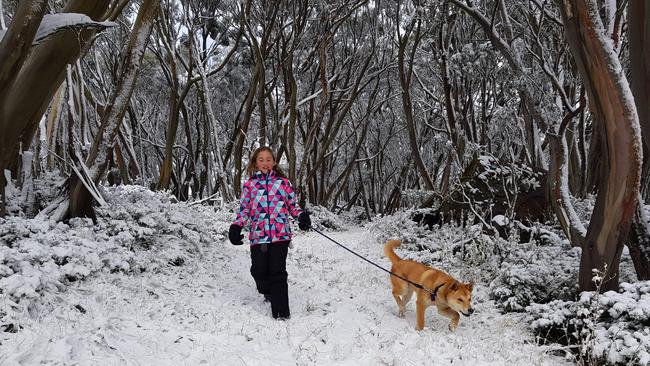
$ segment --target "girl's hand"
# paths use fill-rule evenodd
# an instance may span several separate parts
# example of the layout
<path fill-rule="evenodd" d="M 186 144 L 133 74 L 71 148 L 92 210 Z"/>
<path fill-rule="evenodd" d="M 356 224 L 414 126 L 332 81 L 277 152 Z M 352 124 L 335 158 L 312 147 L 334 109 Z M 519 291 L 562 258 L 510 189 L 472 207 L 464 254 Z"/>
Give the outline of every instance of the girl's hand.
<path fill-rule="evenodd" d="M 309 230 L 311 227 L 311 222 L 309 214 L 305 211 L 303 211 L 298 217 L 298 225 L 301 230 Z"/>
<path fill-rule="evenodd" d="M 243 243 L 243 236 L 241 233 L 242 228 L 238 225 L 232 224 L 229 229 L 229 238 L 230 242 L 234 245 L 242 245 Z"/>

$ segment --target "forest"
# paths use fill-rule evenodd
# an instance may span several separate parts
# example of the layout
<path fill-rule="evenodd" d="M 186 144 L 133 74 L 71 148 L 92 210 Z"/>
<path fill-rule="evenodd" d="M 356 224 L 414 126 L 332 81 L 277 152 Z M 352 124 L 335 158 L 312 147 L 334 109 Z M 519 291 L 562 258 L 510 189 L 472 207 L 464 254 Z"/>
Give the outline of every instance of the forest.
<path fill-rule="evenodd" d="M 650 364 L 650 210 L 650 3 L 644 0 L 160 0 L 0 0 L 0 249 L 0 329 L 13 334 L 22 329 L 13 309 L 38 305 L 37 294 L 46 291 L 45 279 L 25 294 L 8 279 L 25 272 L 15 254 L 24 240 L 52 248 L 40 226 L 112 232 L 107 221 L 124 220 L 134 239 L 116 246 L 148 250 L 138 225 L 147 208 L 125 208 L 131 221 L 111 214 L 116 195 L 126 200 L 163 198 L 181 207 L 218 212 L 220 229 L 196 229 L 197 234 L 223 238 L 228 229 L 223 227 L 236 208 L 250 155 L 259 146 L 269 146 L 298 194 L 300 205 L 330 230 L 343 230 L 342 220 L 377 233 L 377 242 L 401 234 L 415 257 L 431 262 L 441 232 L 458 234 L 461 244 L 448 250 L 462 268 L 497 266 L 477 275 L 489 289 L 486 294 L 502 312 L 526 313 L 536 319 L 531 330 L 549 344 L 564 344 L 575 362 L 583 364 Z M 523 266 L 520 271 L 540 271 L 540 283 L 561 276 L 562 288 L 517 293 L 517 280 L 502 288 L 491 281 L 507 272 L 498 262 L 509 263 L 509 252 L 534 256 L 555 243 L 562 251 L 546 253 L 548 269 Z M 67 287 L 106 267 L 115 272 L 134 270 L 105 264 L 60 280 Z M 553 327 L 552 306 L 572 313 Z M 603 320 L 620 327 L 603 336 L 595 324 Z M 630 308 L 622 312 L 616 305 L 624 293 Z M 319 363 L 298 358 L 298 364 Z M 588 317 L 581 306 L 594 310 Z"/>

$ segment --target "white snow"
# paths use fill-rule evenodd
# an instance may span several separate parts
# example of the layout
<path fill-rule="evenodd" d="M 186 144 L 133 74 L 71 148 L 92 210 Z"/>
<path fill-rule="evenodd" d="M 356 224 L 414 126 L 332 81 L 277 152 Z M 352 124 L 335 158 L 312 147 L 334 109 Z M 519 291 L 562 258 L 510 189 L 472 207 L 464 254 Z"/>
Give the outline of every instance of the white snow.
<path fill-rule="evenodd" d="M 94 21 L 88 16 L 84 14 L 72 13 L 56 13 L 54 14 L 46 14 L 43 18 L 34 39 L 33 44 L 37 44 L 47 37 L 59 31 L 67 28 L 78 29 L 92 27 L 99 28 L 101 29 L 116 26 L 117 24 L 113 22 L 98 22 Z"/>
<path fill-rule="evenodd" d="M 409 304 L 405 318 L 397 317 L 397 307 L 390 293 L 388 275 L 347 252 L 314 232 L 296 234 L 288 259 L 289 285 L 292 318 L 287 321 L 275 321 L 270 315 L 270 307 L 256 291 L 249 272 L 250 260 L 248 247 L 231 245 L 213 231 L 226 225 L 224 212 L 213 212 L 213 227 L 203 227 L 201 238 L 187 230 L 188 222 L 202 223 L 208 210 L 201 207 L 193 218 L 188 207 L 156 215 L 144 211 L 144 207 L 158 205 L 143 192 L 121 203 L 143 212 L 143 222 L 153 225 L 166 217 L 169 221 L 167 232 L 185 232 L 188 241 L 170 242 L 170 235 L 159 235 L 153 246 L 172 245 L 174 251 L 185 251 L 185 262 L 182 266 L 157 265 L 142 273 L 103 270 L 66 286 L 61 290 L 37 288 L 46 282 L 55 288 L 57 283 L 30 277 L 30 268 L 22 269 L 22 276 L 6 277 L 3 286 L 15 286 L 15 291 L 41 291 L 38 306 L 27 306 L 7 300 L 2 303 L 19 317 L 22 329 L 16 333 L 0 332 L 0 365 L 256 365 L 260 364 L 287 365 L 558 365 L 570 364 L 560 357 L 549 354 L 549 349 L 536 345 L 522 314 L 501 314 L 488 296 L 487 284 L 477 284 L 474 295 L 475 314 L 462 320 L 455 334 L 447 329 L 448 321 L 429 308 L 423 332 L 415 331 L 414 301 Z M 384 267 L 389 266 L 382 254 L 382 245 L 368 229 L 354 228 L 327 234 Z M 108 240 L 102 246 L 128 239 L 101 238 L 103 234 L 92 235 L 87 224 L 69 227 L 71 242 L 58 250 L 95 247 L 91 240 Z M 19 247 L 33 257 L 46 250 L 41 244 L 22 242 Z M 70 268 L 72 275 L 83 276 L 94 267 L 87 264 L 81 268 Z M 124 226 L 124 211 L 119 207 L 110 219 Z M 51 271 L 66 271 L 71 262 L 58 268 L 52 263 Z M 217 239 L 210 246 L 204 242 L 207 235 Z M 33 273 L 41 276 L 48 271 L 41 268 Z M 115 228 L 115 232 L 127 234 L 126 228 Z M 117 269 L 116 263 L 107 267 Z"/>

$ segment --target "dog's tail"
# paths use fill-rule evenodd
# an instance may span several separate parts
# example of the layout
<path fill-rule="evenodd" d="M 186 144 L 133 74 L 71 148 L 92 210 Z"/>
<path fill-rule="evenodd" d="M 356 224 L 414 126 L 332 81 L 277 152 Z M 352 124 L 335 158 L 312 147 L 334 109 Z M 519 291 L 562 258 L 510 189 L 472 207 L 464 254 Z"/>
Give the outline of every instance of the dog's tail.
<path fill-rule="evenodd" d="M 389 258 L 389 259 L 393 264 L 402 260 L 401 259 L 394 251 L 394 248 L 399 247 L 402 243 L 398 240 L 390 240 L 385 244 L 384 248 L 384 252 L 385 256 Z"/>

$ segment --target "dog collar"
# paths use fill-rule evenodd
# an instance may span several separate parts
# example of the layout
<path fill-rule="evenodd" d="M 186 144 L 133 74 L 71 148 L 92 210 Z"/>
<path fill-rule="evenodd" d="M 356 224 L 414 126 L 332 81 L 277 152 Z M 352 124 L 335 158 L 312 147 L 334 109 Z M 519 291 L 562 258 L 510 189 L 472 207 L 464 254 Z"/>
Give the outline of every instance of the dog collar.
<path fill-rule="evenodd" d="M 443 286 L 444 286 L 444 283 L 439 285 L 431 292 L 431 301 L 434 302 L 436 301 L 437 293 L 439 289 Z"/>

